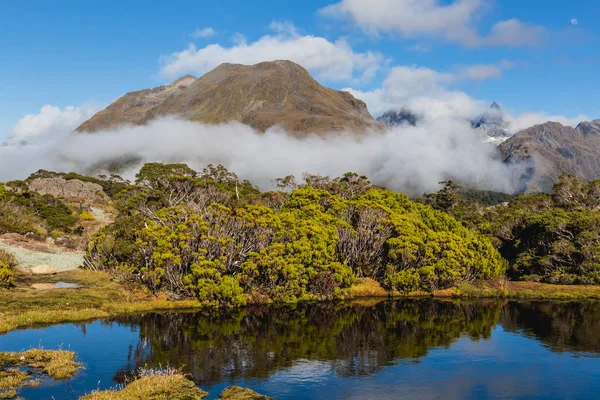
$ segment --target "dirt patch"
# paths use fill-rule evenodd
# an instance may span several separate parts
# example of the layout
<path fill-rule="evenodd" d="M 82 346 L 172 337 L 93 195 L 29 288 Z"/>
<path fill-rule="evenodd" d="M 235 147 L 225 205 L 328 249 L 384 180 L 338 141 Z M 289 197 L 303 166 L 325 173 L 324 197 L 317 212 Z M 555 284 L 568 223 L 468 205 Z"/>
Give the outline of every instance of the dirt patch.
<path fill-rule="evenodd" d="M 46 265 L 57 271 L 66 271 L 76 269 L 84 264 L 84 253 L 60 247 L 48 242 L 43 242 L 26 238 L 24 236 L 13 234 L 0 235 L 0 248 L 10 253 L 14 254 L 17 260 L 17 269 L 28 272 L 30 268 L 42 265 Z"/>
<path fill-rule="evenodd" d="M 60 281 L 59 282 L 53 283 L 35 283 L 31 285 L 31 288 L 38 290 L 64 289 L 80 288 L 79 284 Z"/>

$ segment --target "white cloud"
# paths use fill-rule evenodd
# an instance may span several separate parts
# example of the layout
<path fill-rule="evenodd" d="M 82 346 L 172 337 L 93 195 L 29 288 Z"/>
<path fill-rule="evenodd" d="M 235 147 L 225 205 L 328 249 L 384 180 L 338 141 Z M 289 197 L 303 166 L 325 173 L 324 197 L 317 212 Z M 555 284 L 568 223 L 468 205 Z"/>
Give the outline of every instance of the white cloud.
<path fill-rule="evenodd" d="M 516 116 L 508 116 L 507 119 L 513 132 L 514 133 L 538 124 L 541 124 L 549 121 L 558 122 L 566 126 L 576 127 L 580 122 L 592 120 L 591 118 L 585 115 L 581 114 L 573 118 L 562 115 L 550 115 L 539 112 L 535 113 L 531 112 L 527 112 Z"/>
<path fill-rule="evenodd" d="M 173 78 L 189 73 L 200 75 L 209 71 L 222 63 L 231 63 L 254 64 L 265 61 L 284 59 L 295 61 L 309 70 L 319 78 L 331 81 L 346 81 L 355 79 L 370 80 L 384 62 L 384 58 L 380 53 L 372 52 L 358 53 L 353 51 L 352 47 L 343 39 L 332 42 L 322 37 L 314 36 L 302 36 L 298 34 L 295 27 L 290 23 L 273 23 L 270 27 L 277 32 L 273 35 L 266 35 L 254 42 L 248 43 L 244 40 L 237 42 L 233 47 L 224 47 L 218 44 L 212 44 L 203 48 L 198 48 L 192 44 L 186 49 L 161 58 L 162 67 L 160 72 L 166 77 Z"/>
<path fill-rule="evenodd" d="M 512 67 L 514 63 L 507 61 L 502 61 L 499 65 L 489 64 L 482 64 L 460 67 L 454 72 L 439 72 L 426 67 L 408 66 L 396 66 L 391 69 L 381 88 L 368 92 L 351 89 L 346 89 L 367 103 L 371 113 L 378 115 L 386 111 L 410 104 L 413 110 L 429 114 L 433 113 L 436 117 L 457 114 L 464 116 L 470 115 L 480 109 L 483 103 L 474 101 L 465 93 L 448 90 L 450 86 L 465 80 L 480 81 L 501 77 L 503 70 Z"/>
<path fill-rule="evenodd" d="M 92 102 L 78 107 L 68 106 L 61 110 L 59 107 L 48 105 L 43 106 L 38 114 L 28 114 L 21 118 L 12 128 L 6 141 L 8 143 L 17 143 L 25 141 L 45 140 L 56 135 L 62 134 L 73 131 L 77 127 L 96 113 L 101 108 Z"/>
<path fill-rule="evenodd" d="M 271 179 L 291 174 L 301 177 L 304 172 L 334 176 L 350 171 L 368 175 L 374 183 L 419 195 L 426 191 L 437 190 L 439 180 L 450 179 L 478 183 L 481 187 L 509 190 L 509 174 L 506 166 L 490 157 L 492 148 L 469 133 L 467 122 L 441 118 L 416 127 L 401 127 L 382 133 L 357 136 L 351 133 L 332 133 L 328 135 L 290 135 L 274 128 L 263 134 L 237 123 L 209 125 L 169 118 L 149 122 L 147 126 L 125 126 L 115 131 L 80 134 L 57 138 L 54 142 L 41 145 L 0 147 L 0 181 L 23 178 L 40 168 L 61 171 L 89 172 L 90 168 L 111 160 L 139 158 L 146 161 L 185 162 L 198 170 L 210 163 L 223 165 L 244 179 L 248 179 L 264 189 L 271 189 Z M 129 179 L 135 175 L 136 167 L 121 173 Z"/>
<path fill-rule="evenodd" d="M 578 19 L 572 18 L 574 19 L 570 19 L 572 20 L 570 21 L 572 25 L 578 25 L 579 21 L 578 23 Z"/>
<path fill-rule="evenodd" d="M 429 46 L 422 44 L 421 44 L 418 43 L 414 45 L 409 47 L 408 50 L 411 51 L 418 53 L 427 53 L 431 51 L 431 49 Z"/>
<path fill-rule="evenodd" d="M 509 19 L 509 20 L 498 22 L 493 26 L 489 35 L 481 40 L 481 45 L 500 46 L 529 47 L 539 46 L 543 41 L 545 32 L 544 28 L 539 26 L 526 24 L 516 19 Z"/>
<path fill-rule="evenodd" d="M 211 27 L 207 27 L 203 28 L 198 28 L 192 32 L 191 36 L 196 39 L 201 38 L 207 38 L 216 35 L 216 31 Z"/>
<path fill-rule="evenodd" d="M 475 65 L 464 68 L 460 73 L 460 77 L 471 80 L 476 81 L 481 81 L 493 78 L 497 78 L 501 77 L 502 73 L 502 67 L 494 65 L 488 65 L 482 64 L 480 65 Z"/>
<path fill-rule="evenodd" d="M 472 47 L 483 46 L 512 46 L 519 47 L 534 46 L 539 44 L 544 31 L 541 27 L 526 24 L 515 19 L 500 22 L 493 26 L 490 34 L 486 37 L 482 37 L 476 30 L 476 22 L 479 16 L 489 5 L 487 0 L 455 0 L 443 3 L 439 0 L 342 0 L 320 10 L 320 13 L 327 16 L 349 20 L 358 26 L 367 34 L 376 36 L 382 33 L 395 33 L 405 37 L 435 37 Z"/>
<path fill-rule="evenodd" d="M 387 111 L 405 109 L 413 112 L 423 117 L 425 121 L 432 123 L 441 119 L 454 119 L 462 121 L 478 118 L 483 112 L 488 111 L 489 104 L 492 100 L 478 100 L 461 91 L 453 89 L 451 86 L 465 79 L 478 80 L 497 77 L 503 68 L 511 68 L 515 63 L 508 61 L 503 61 L 498 66 L 490 65 L 479 65 L 464 67 L 453 73 L 439 72 L 428 68 L 400 66 L 392 68 L 388 76 L 384 81 L 382 87 L 369 91 L 362 91 L 350 88 L 343 89 L 364 101 L 373 115 L 378 116 Z M 542 112 L 526 112 L 517 115 L 503 114 L 510 132 L 514 133 L 532 126 L 549 121 L 554 121 L 569 126 L 576 126 L 579 122 L 591 119 L 585 115 L 580 115 L 573 118 L 562 115 L 549 115 Z"/>

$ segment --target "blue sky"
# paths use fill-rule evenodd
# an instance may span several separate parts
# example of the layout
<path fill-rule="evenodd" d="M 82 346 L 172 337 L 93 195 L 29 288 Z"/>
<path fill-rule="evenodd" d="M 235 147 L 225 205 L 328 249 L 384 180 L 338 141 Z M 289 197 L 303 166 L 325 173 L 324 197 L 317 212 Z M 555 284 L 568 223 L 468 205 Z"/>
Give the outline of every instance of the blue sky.
<path fill-rule="evenodd" d="M 600 119 L 600 80 L 596 77 L 600 64 L 600 25 L 596 22 L 600 11 L 600 2 L 577 0 L 562 2 L 551 0 L 352 0 L 257 1 L 237 0 L 205 1 L 44 1 L 8 0 L 0 3 L 0 108 L 0 138 L 16 134 L 14 126 L 27 114 L 31 114 L 29 130 L 38 134 L 50 125 L 58 129 L 71 129 L 92 111 L 81 112 L 82 105 L 96 104 L 90 110 L 106 105 L 126 92 L 164 84 L 185 73 L 200 75 L 222 61 L 249 63 L 289 56 L 304 65 L 324 84 L 340 89 L 352 89 L 357 96 L 363 94 L 372 112 L 415 103 L 415 98 L 444 99 L 461 94 L 461 100 L 485 103 L 496 101 L 515 115 L 565 116 L 576 119 L 581 115 Z M 57 108 L 56 112 L 44 118 L 33 119 L 46 104 Z M 67 106 L 75 107 L 64 116 Z"/>

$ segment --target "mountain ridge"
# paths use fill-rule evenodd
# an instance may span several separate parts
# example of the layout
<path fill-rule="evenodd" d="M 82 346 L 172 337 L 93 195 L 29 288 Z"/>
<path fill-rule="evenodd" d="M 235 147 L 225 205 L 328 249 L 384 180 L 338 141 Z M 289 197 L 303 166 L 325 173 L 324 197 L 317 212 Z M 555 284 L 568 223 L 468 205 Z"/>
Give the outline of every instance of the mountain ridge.
<path fill-rule="evenodd" d="M 526 172 L 518 178 L 520 187 L 524 191 L 548 191 L 552 188 L 552 184 L 563 174 L 571 174 L 585 181 L 600 179 L 600 120 L 581 123 L 575 128 L 550 121 L 530 127 L 515 134 L 500 145 L 498 149 L 504 162 L 508 164 L 526 166 Z"/>
<path fill-rule="evenodd" d="M 279 126 L 291 133 L 320 133 L 330 131 L 342 131 L 363 132 L 373 129 L 381 129 L 381 125 L 369 114 L 366 104 L 349 93 L 328 88 L 318 83 L 301 65 L 285 60 L 278 60 L 249 66 L 240 64 L 222 64 L 198 79 L 188 74 L 168 85 L 128 93 L 78 127 L 75 132 L 91 132 L 114 129 L 125 124 L 142 125 L 161 117 L 176 115 L 188 120 L 210 124 L 216 124 L 238 121 L 262 132 L 274 126 Z"/>

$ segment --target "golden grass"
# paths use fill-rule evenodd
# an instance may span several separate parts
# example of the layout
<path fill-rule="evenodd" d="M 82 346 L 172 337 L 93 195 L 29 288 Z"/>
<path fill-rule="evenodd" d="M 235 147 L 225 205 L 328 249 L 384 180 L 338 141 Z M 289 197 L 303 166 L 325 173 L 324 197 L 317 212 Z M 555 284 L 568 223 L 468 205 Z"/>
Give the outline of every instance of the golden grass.
<path fill-rule="evenodd" d="M 391 294 L 386 290 L 376 281 L 370 278 L 364 278 L 362 279 L 357 279 L 355 283 L 350 290 L 352 297 L 373 297 L 388 296 Z"/>
<path fill-rule="evenodd" d="M 206 397 L 208 393 L 195 386 L 195 384 L 176 371 L 168 369 L 163 371 L 159 370 L 143 371 L 139 378 L 131 382 L 120 390 L 114 389 L 103 391 L 97 391 L 80 398 L 82 400 L 187 400 L 200 400 Z"/>
<path fill-rule="evenodd" d="M 17 395 L 18 390 L 24 387 L 36 387 L 39 383 L 38 376 L 46 375 L 57 380 L 64 380 L 72 378 L 76 373 L 80 366 L 75 360 L 77 355 L 71 351 L 56 350 L 31 349 L 23 352 L 0 352 L 0 398 L 8 399 L 13 398 Z"/>
<path fill-rule="evenodd" d="M 196 400 L 204 399 L 209 394 L 196 386 L 177 370 L 169 368 L 165 369 L 139 369 L 137 379 L 127 383 L 124 387 L 101 391 L 97 391 L 80 398 L 80 400 Z M 220 396 L 220 400 L 273 400 L 272 398 L 261 395 L 251 390 L 237 386 L 234 386 L 224 389 Z"/>
<path fill-rule="evenodd" d="M 438 298 L 497 298 L 530 299 L 600 299 L 600 286 L 570 285 L 558 285 L 530 282 L 516 282 L 498 278 L 486 281 L 478 281 L 468 284 L 462 284 L 457 287 L 443 290 L 436 290 L 433 294 L 422 292 L 415 292 L 408 294 L 403 294 L 396 292 L 388 292 L 375 281 L 369 278 L 357 280 L 356 284 L 351 289 L 351 294 L 355 298 L 381 297 L 385 296 L 396 297 L 415 297 L 430 296 Z"/>
<path fill-rule="evenodd" d="M 220 400 L 273 400 L 273 398 L 267 396 L 261 395 L 251 390 L 246 388 L 242 388 L 238 386 L 232 386 L 223 390 L 220 396 Z"/>
<path fill-rule="evenodd" d="M 501 298 L 524 299 L 546 299 L 567 300 L 590 299 L 600 299 L 600 286 L 586 285 L 559 285 L 531 282 L 516 282 L 499 279 L 487 281 L 477 281 L 471 284 L 463 284 L 457 290 L 455 297 L 482 298 Z"/>

